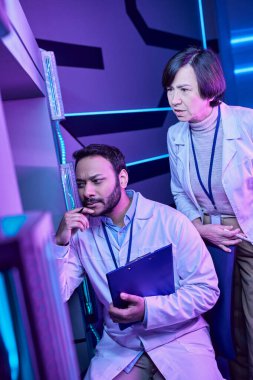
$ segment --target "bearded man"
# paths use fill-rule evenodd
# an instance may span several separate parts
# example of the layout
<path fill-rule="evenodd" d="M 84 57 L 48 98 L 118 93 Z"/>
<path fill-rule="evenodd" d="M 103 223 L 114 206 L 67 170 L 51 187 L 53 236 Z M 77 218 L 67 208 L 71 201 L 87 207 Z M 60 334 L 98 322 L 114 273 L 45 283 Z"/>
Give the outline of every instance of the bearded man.
<path fill-rule="evenodd" d="M 75 289 L 82 281 L 84 275 L 88 275 L 95 292 L 103 306 L 104 330 L 85 378 L 89 380 L 132 380 L 151 379 L 190 380 L 220 380 L 222 377 L 217 367 L 208 329 L 208 324 L 201 315 L 213 307 L 219 295 L 217 278 L 211 258 L 203 242 L 194 226 L 183 214 L 168 206 L 146 199 L 140 193 L 127 189 L 128 175 L 123 154 L 116 147 L 100 144 L 92 144 L 74 153 L 77 184 L 83 207 L 66 212 L 56 234 L 56 256 L 59 268 L 63 298 L 67 301 Z M 173 251 L 174 281 L 176 291 L 172 294 L 143 297 L 132 294 L 121 293 L 121 298 L 128 304 L 127 308 L 120 309 L 113 306 L 106 277 L 107 273 L 133 260 L 172 243 Z M 122 331 L 118 324 L 133 324 Z"/>

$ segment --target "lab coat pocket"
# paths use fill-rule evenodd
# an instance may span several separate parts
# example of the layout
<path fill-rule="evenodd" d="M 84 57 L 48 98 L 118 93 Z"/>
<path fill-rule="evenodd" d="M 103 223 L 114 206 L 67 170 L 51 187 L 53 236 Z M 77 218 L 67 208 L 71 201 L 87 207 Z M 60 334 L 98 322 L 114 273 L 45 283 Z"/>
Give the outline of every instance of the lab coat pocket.
<path fill-rule="evenodd" d="M 227 187 L 227 192 L 234 191 L 236 190 L 240 192 L 240 196 L 242 191 L 247 192 L 250 187 L 249 185 L 252 184 L 253 174 L 253 158 L 249 157 L 243 157 L 243 159 L 236 162 L 231 163 L 230 169 L 226 171 L 223 176 L 223 185 L 226 190 Z M 245 197 L 246 192 L 243 196 Z M 233 175 L 230 174 L 233 173 Z"/>
<path fill-rule="evenodd" d="M 180 341 L 180 339 L 176 341 L 178 341 L 180 345 L 184 350 L 193 354 L 200 355 L 214 356 L 214 351 L 212 346 L 208 344 L 198 342 L 194 343 L 188 343 Z"/>
<path fill-rule="evenodd" d="M 197 330 L 195 331 L 178 338 L 177 341 L 184 350 L 193 354 L 199 355 L 203 355 L 214 356 L 214 352 L 209 333 L 207 329 L 203 329 Z"/>
<path fill-rule="evenodd" d="M 241 171 L 243 174 L 244 181 L 247 192 L 249 189 L 249 194 L 250 196 L 250 193 L 252 198 L 253 182 L 253 158 L 248 158 L 243 161 Z"/>

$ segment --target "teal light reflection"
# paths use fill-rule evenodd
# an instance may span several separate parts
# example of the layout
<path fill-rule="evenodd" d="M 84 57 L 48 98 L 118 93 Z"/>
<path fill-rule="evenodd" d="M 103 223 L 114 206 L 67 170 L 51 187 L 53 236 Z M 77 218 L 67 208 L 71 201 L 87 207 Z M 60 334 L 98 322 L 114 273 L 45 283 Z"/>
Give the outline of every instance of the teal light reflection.
<path fill-rule="evenodd" d="M 248 43 L 253 42 L 253 35 L 249 35 L 247 36 L 232 38 L 230 42 L 232 45 L 236 45 Z"/>
<path fill-rule="evenodd" d="M 11 371 L 11 380 L 17 380 L 19 376 L 19 360 L 17 347 L 14 332 L 8 300 L 7 295 L 4 279 L 3 275 L 0 272 L 0 311 L 1 309 L 0 316 L 0 332 L 5 346 L 8 353 L 9 364 Z"/>
<path fill-rule="evenodd" d="M 173 110 L 169 107 L 162 107 L 160 108 L 149 108 L 131 109 L 119 110 L 101 111 L 89 112 L 69 113 L 65 114 L 65 117 L 69 117 L 88 116 L 104 115 L 117 114 L 122 114 L 133 113 L 152 112 L 167 112 Z"/>
<path fill-rule="evenodd" d="M 1 218 L 0 223 L 0 227 L 2 234 L 6 237 L 12 237 L 16 235 L 18 235 L 17 234 L 21 228 L 25 223 L 27 219 L 27 215 L 22 214 L 20 215 L 8 216 Z"/>
<path fill-rule="evenodd" d="M 168 154 L 164 154 L 162 155 L 156 156 L 145 159 L 140 160 L 128 163 L 125 165 L 128 167 L 141 164 L 149 162 L 158 160 L 169 157 L 169 155 Z"/>
<path fill-rule="evenodd" d="M 201 30 L 202 40 L 203 48 L 206 49 L 207 47 L 206 37 L 205 26 L 204 20 L 203 9 L 202 0 L 198 0 L 199 13 L 200 21 Z"/>
<path fill-rule="evenodd" d="M 66 164 L 66 149 L 64 140 L 62 135 L 60 126 L 59 121 L 56 121 L 55 126 L 55 128 L 59 143 L 61 155 L 61 164 Z"/>
<path fill-rule="evenodd" d="M 234 69 L 234 74 L 243 74 L 252 73 L 253 71 L 253 66 L 248 67 L 238 68 Z"/>

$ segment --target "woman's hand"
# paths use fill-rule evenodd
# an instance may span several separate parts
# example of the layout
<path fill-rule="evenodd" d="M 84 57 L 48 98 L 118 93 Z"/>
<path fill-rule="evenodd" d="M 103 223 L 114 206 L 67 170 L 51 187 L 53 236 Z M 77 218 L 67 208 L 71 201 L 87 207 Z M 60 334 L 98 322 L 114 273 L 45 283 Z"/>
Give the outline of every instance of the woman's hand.
<path fill-rule="evenodd" d="M 83 208 L 74 209 L 65 213 L 64 216 L 61 221 L 56 234 L 55 241 L 57 245 L 67 245 L 69 242 L 72 234 L 73 234 L 79 229 L 82 231 L 88 228 L 89 228 L 89 221 L 86 215 L 84 214 L 90 214 L 94 213 L 94 210 L 87 208 L 83 207 Z"/>
<path fill-rule="evenodd" d="M 239 228 L 235 228 L 235 230 L 233 226 L 228 226 L 217 224 L 207 224 L 203 225 L 200 219 L 196 219 L 192 221 L 192 222 L 200 234 L 202 238 L 208 241 L 222 249 L 226 252 L 231 252 L 230 245 L 236 245 L 242 241 L 235 235 L 241 232 Z"/>

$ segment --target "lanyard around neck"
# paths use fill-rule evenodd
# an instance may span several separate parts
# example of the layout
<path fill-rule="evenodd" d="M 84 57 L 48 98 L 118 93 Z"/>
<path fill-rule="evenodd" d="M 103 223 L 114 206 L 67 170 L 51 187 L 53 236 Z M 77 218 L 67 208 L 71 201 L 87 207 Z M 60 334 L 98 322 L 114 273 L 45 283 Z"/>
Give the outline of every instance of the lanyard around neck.
<path fill-rule="evenodd" d="M 198 163 L 194 146 L 191 129 L 190 128 L 190 133 L 192 149 L 194 158 L 195 166 L 199 182 L 203 190 L 211 202 L 215 210 L 216 208 L 217 210 L 213 196 L 211 182 L 213 164 L 216 145 L 218 132 L 220 123 L 221 114 L 220 110 L 220 106 L 218 106 L 218 115 L 216 123 L 214 137 L 212 147 L 210 162 L 209 166 L 208 181 L 208 191 L 205 187 L 203 183 L 200 175 Z"/>
<path fill-rule="evenodd" d="M 104 222 L 102 222 L 102 225 L 104 233 L 107 243 L 109 249 L 116 269 L 118 268 L 118 265 L 112 248 L 109 237 L 107 232 L 106 227 Z M 130 228 L 130 233 L 128 247 L 128 251 L 126 263 L 127 264 L 129 263 L 131 255 L 132 237 L 133 227 L 134 215 L 133 217 L 130 223 L 131 223 Z"/>

